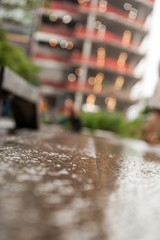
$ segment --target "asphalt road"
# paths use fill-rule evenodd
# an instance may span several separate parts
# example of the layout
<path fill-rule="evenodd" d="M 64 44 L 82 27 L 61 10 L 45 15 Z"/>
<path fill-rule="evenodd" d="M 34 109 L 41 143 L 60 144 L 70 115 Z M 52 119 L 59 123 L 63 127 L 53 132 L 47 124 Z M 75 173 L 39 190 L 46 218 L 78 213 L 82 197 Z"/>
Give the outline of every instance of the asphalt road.
<path fill-rule="evenodd" d="M 0 141 L 0 240 L 116 240 L 160 240 L 160 147 L 151 145 L 139 140 L 124 139 L 110 134 L 97 132 L 96 136 L 66 132 L 57 126 L 53 127 L 43 127 L 41 131 L 30 131 L 26 130 L 20 131 L 15 135 L 5 136 L 1 136 Z"/>

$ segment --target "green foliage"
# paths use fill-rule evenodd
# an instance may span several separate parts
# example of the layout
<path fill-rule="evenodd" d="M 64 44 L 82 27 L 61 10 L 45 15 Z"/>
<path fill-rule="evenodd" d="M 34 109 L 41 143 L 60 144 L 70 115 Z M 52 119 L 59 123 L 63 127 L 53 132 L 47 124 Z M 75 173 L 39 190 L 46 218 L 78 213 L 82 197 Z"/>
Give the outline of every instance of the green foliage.
<path fill-rule="evenodd" d="M 29 81 L 31 83 L 37 85 L 38 83 L 38 74 L 40 70 L 40 68 L 31 62 L 27 57 L 22 49 L 18 46 L 6 40 L 6 37 L 4 31 L 0 30 L 0 66 L 7 66 L 25 79 Z"/>
<path fill-rule="evenodd" d="M 140 138 L 142 134 L 142 118 L 140 117 L 132 121 L 128 121 L 127 118 L 126 120 L 123 114 L 118 112 L 113 113 L 109 113 L 102 111 L 101 112 L 95 113 L 87 113 L 81 112 L 80 117 L 82 121 L 83 126 L 92 130 L 98 129 L 112 131 L 120 135 L 124 136 Z"/>
<path fill-rule="evenodd" d="M 0 19 L 6 20 L 7 22 L 11 22 L 19 25 L 24 26 L 28 28 L 33 28 L 34 24 L 35 24 L 36 12 L 35 12 L 37 7 L 43 4 L 44 0 L 11 0 L 0 0 Z"/>
<path fill-rule="evenodd" d="M 142 110 L 141 114 L 146 115 L 147 115 L 153 112 L 153 110 L 146 104 L 145 108 Z"/>
<path fill-rule="evenodd" d="M 22 8 L 33 9 L 31 8 L 36 7 L 43 3 L 43 0 L 38 0 L 40 1 L 34 0 L 20 0 L 22 1 L 16 0 L 1 0 L 2 7 L 3 6 L 10 8 L 20 7 Z"/>
<path fill-rule="evenodd" d="M 41 5 L 42 3 L 43 5 L 44 0 L 38 0 L 40 1 L 34 0 L 26 0 L 26 6 L 30 9 L 35 8 Z"/>
<path fill-rule="evenodd" d="M 35 9 L 42 4 L 43 4 L 44 1 L 42 0 L 19 0 L 21 1 L 17 0 L 12 1 L 10 0 L 0 0 L 0 18 L 4 19 L 8 21 L 14 22 L 20 25 L 29 25 L 33 24 L 34 15 L 33 13 L 34 9 Z"/>

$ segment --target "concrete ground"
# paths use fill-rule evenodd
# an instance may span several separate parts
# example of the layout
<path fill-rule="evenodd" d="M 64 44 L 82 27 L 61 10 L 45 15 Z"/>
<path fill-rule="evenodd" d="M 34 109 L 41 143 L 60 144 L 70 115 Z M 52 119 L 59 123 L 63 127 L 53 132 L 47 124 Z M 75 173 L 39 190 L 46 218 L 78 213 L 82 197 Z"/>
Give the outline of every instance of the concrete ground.
<path fill-rule="evenodd" d="M 1 136 L 0 141 L 0 240 L 111 240 L 160 240 L 160 235 L 160 147 L 151 145 L 139 140 L 124 139 L 117 136 L 99 131 L 95 132 L 95 136 L 88 134 L 82 134 L 67 132 L 58 126 L 43 127 L 40 131 L 30 131 L 26 130 L 20 131 L 15 135 Z"/>

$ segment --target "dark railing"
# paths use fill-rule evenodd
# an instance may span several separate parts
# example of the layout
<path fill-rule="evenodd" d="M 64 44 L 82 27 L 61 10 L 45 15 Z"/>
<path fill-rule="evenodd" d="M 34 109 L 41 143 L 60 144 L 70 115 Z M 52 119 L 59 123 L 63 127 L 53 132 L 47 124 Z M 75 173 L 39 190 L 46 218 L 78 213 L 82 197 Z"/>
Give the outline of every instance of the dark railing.
<path fill-rule="evenodd" d="M 135 23 L 137 23 L 141 25 L 143 25 L 145 23 L 145 19 L 141 19 L 137 17 L 137 18 L 132 20 L 130 19 L 129 18 L 129 13 L 126 12 L 120 9 L 109 4 L 107 4 L 106 11 L 104 12 L 109 13 L 113 13 L 117 15 L 118 16 L 123 17 L 123 18 L 131 21 Z M 80 7 L 80 9 L 83 9 L 81 10 L 85 9 L 89 11 L 93 11 L 99 13 L 100 13 L 99 9 L 97 5 L 94 6 L 89 3 L 84 3 L 86 4 L 81 4 Z"/>
<path fill-rule="evenodd" d="M 105 59 L 103 67 L 102 67 L 98 64 L 97 63 L 97 57 L 95 56 L 91 56 L 88 58 L 80 54 L 71 54 L 73 55 L 69 57 L 67 56 L 59 55 L 59 56 L 51 54 L 46 54 L 38 52 L 39 53 L 35 53 L 34 58 L 43 59 L 60 62 L 62 63 L 69 64 L 75 63 L 75 62 L 79 64 L 85 63 L 86 64 L 89 66 L 96 66 L 97 68 L 105 68 L 116 71 L 120 72 L 125 73 L 133 74 L 134 70 L 134 67 L 128 64 L 125 64 L 123 67 L 119 66 L 116 59 L 108 57 Z"/>
<path fill-rule="evenodd" d="M 55 61 L 63 63 L 68 63 L 69 61 L 69 60 L 68 56 L 60 55 L 50 54 L 38 52 L 34 54 L 33 57 L 34 58 L 42 59 L 44 60 L 48 60 Z"/>
<path fill-rule="evenodd" d="M 134 70 L 134 67 L 128 64 L 125 64 L 123 67 L 118 65 L 117 60 L 109 57 L 106 57 L 104 64 L 100 65 L 97 62 L 97 57 L 93 56 L 92 56 L 88 58 L 79 54 L 81 55 L 73 55 L 71 59 L 71 60 L 73 63 L 77 62 L 79 64 L 87 64 L 89 66 L 94 67 L 92 66 L 99 68 L 105 69 L 109 69 L 115 71 L 127 74 L 133 74 Z"/>
<path fill-rule="evenodd" d="M 40 30 L 40 32 L 50 33 L 51 34 L 55 34 L 67 37 L 72 37 L 73 35 L 73 30 L 67 29 L 63 27 L 56 27 L 44 25 L 43 24 Z"/>
<path fill-rule="evenodd" d="M 123 46 L 122 41 L 122 37 L 109 31 L 107 31 L 104 33 L 100 33 L 96 30 L 92 31 L 91 29 L 90 31 L 85 28 L 77 28 L 75 31 L 75 36 L 79 37 L 88 38 L 101 41 L 102 40 L 108 42 L 113 42 L 118 44 L 122 46 Z M 134 42 L 131 41 L 127 47 L 132 46 L 130 47 L 134 47 L 138 49 L 139 45 L 138 43 Z"/>
<path fill-rule="evenodd" d="M 72 13 L 76 14 L 78 11 L 78 7 L 71 3 L 69 3 L 54 1 L 56 2 L 52 2 L 49 7 L 41 7 L 41 10 L 49 9 L 58 10 L 62 10 Z"/>
<path fill-rule="evenodd" d="M 38 92 L 37 87 L 35 87 L 31 85 L 25 80 L 7 67 L 0 67 L 0 98 L 3 102 L 4 99 L 8 99 L 8 96 L 12 97 L 11 98 L 11 111 L 13 112 L 13 116 L 15 120 L 17 129 L 18 128 L 32 128 L 37 129 L 39 126 L 38 102 Z"/>

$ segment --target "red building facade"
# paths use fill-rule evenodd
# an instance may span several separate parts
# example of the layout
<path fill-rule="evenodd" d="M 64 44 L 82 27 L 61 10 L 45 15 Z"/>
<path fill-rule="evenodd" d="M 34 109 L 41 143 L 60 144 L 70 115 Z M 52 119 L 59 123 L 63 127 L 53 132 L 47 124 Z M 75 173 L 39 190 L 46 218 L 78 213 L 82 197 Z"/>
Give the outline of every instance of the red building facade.
<path fill-rule="evenodd" d="M 143 76 L 137 76 L 135 72 L 136 68 L 145 55 L 141 50 L 141 45 L 149 30 L 147 24 L 147 20 L 153 9 L 154 0 L 128 0 L 127 2 L 123 0 L 119 1 L 115 0 L 85 0 L 65 1 L 58 1 L 50 1 L 39 9 L 39 28 L 34 35 L 33 44 L 33 58 L 36 63 L 40 65 L 43 69 L 40 75 L 40 81 L 43 94 L 47 94 L 61 100 L 61 101 L 68 97 L 73 98 L 76 106 L 79 107 L 84 103 L 100 105 L 101 107 L 105 107 L 108 111 L 123 110 L 134 102 L 130 99 L 130 90 Z"/>

